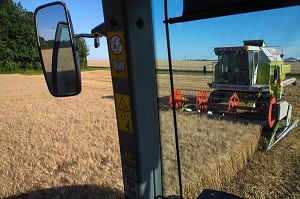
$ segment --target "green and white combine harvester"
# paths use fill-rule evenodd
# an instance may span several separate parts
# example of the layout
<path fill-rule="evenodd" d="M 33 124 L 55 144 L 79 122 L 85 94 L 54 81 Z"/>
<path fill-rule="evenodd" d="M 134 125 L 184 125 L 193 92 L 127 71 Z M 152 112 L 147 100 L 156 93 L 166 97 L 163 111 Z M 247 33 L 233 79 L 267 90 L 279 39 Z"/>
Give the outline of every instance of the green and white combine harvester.
<path fill-rule="evenodd" d="M 283 47 L 280 47 L 282 52 L 277 52 L 278 47 L 268 47 L 263 40 L 249 40 L 244 42 L 244 46 L 230 47 L 222 47 L 214 48 L 214 52 L 218 57 L 218 61 L 214 66 L 212 83 L 208 83 L 210 88 L 214 89 L 209 95 L 204 91 L 199 92 L 197 96 L 194 104 L 182 96 L 181 92 L 177 89 L 174 90 L 174 99 L 176 109 L 187 110 L 194 110 L 201 113 L 228 115 L 254 121 L 258 121 L 266 127 L 271 134 L 267 150 L 268 151 L 293 129 L 298 126 L 298 118 L 291 122 L 292 106 L 284 98 L 284 87 L 291 84 L 296 85 L 296 78 L 287 79 L 286 75 L 291 72 L 291 65 L 284 64 L 283 56 Z M 170 95 L 169 105 L 172 109 L 172 96 Z"/>

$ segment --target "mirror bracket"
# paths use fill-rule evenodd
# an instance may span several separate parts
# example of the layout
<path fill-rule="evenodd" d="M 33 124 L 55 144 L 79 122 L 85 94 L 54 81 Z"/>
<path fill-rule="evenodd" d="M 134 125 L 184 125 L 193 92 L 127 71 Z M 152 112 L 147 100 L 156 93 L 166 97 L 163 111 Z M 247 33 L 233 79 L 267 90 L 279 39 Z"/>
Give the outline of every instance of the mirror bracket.
<path fill-rule="evenodd" d="M 76 41 L 80 38 L 94 38 L 94 47 L 97 48 L 100 46 L 100 41 L 99 39 L 104 35 L 98 34 L 100 33 L 88 34 L 83 33 L 81 34 L 77 34 L 75 37 Z"/>
<path fill-rule="evenodd" d="M 100 24 L 91 30 L 91 34 L 79 34 L 75 36 L 76 41 L 80 38 L 94 38 L 94 47 L 97 48 L 100 46 L 100 40 L 98 40 L 102 37 L 107 35 L 106 26 L 105 28 L 105 24 L 104 22 Z"/>

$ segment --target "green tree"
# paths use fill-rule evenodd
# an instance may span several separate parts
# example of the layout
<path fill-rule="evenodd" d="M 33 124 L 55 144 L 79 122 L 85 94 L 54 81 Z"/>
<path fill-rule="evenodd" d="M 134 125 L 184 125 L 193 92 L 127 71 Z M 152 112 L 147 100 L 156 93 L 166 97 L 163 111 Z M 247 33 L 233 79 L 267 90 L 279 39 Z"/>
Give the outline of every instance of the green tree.
<path fill-rule="evenodd" d="M 81 68 L 87 68 L 87 57 L 89 54 L 89 49 L 84 39 L 82 38 L 81 38 L 77 40 L 78 54 L 80 65 Z"/>
<path fill-rule="evenodd" d="M 1 0 L 0 3 L 0 68 L 0 72 L 13 71 L 20 69 L 41 69 L 37 48 L 34 24 L 34 20 L 33 13 L 28 11 L 22 7 L 20 3 L 16 4 L 11 0 Z"/>

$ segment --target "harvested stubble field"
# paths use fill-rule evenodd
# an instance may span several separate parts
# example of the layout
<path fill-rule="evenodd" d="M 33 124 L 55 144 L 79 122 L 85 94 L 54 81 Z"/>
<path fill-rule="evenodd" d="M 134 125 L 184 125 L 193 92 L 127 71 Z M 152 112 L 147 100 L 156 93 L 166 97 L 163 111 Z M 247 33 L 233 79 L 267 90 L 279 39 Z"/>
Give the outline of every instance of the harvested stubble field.
<path fill-rule="evenodd" d="M 45 85 L 43 76 L 1 75 L 0 80 L 1 99 L 0 114 L 0 198 L 14 199 L 19 198 L 122 198 L 122 177 L 117 132 L 110 72 L 102 70 L 82 73 L 83 81 L 83 90 L 80 95 L 68 98 L 54 98 L 50 96 Z M 186 198 L 191 198 L 200 193 L 203 188 L 214 188 L 219 189 L 249 198 L 300 198 L 300 182 L 300 141 L 299 128 L 280 143 L 269 155 L 265 155 L 262 149 L 265 145 L 265 138 L 260 138 L 260 130 L 259 126 L 238 124 L 233 122 L 219 121 L 205 118 L 195 114 L 178 113 L 178 121 L 184 193 Z M 171 111 L 162 108 L 160 112 L 163 158 L 163 166 L 165 195 L 178 194 L 177 177 L 174 147 L 174 138 Z M 184 95 L 195 95 L 195 91 L 207 87 L 203 82 L 209 81 L 208 77 L 176 75 L 175 84 L 176 88 L 185 88 Z M 158 75 L 159 99 L 161 103 L 165 103 L 170 91 L 167 75 Z M 290 102 L 294 104 L 294 115 L 300 118 L 299 109 L 299 86 L 289 88 L 286 95 Z"/>

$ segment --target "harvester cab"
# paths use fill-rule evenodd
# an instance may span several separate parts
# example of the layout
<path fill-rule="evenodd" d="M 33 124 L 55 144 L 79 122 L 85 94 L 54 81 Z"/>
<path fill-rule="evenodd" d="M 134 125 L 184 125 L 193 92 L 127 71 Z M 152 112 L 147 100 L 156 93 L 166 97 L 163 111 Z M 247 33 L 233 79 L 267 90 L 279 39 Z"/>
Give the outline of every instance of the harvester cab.
<path fill-rule="evenodd" d="M 282 52 L 277 52 L 275 48 L 267 47 L 263 40 L 250 40 L 248 41 L 244 41 L 244 46 L 232 47 L 223 47 L 215 48 L 214 51 L 218 57 L 218 61 L 215 67 L 213 78 L 213 82 L 208 84 L 211 88 L 223 90 L 243 91 L 252 92 L 268 92 L 275 95 L 277 100 L 281 99 L 282 93 L 282 87 L 296 82 L 296 78 L 292 78 L 286 81 L 286 74 L 290 73 L 291 69 L 291 65 L 285 65 L 282 58 L 283 58 L 283 47 L 280 47 Z"/>

